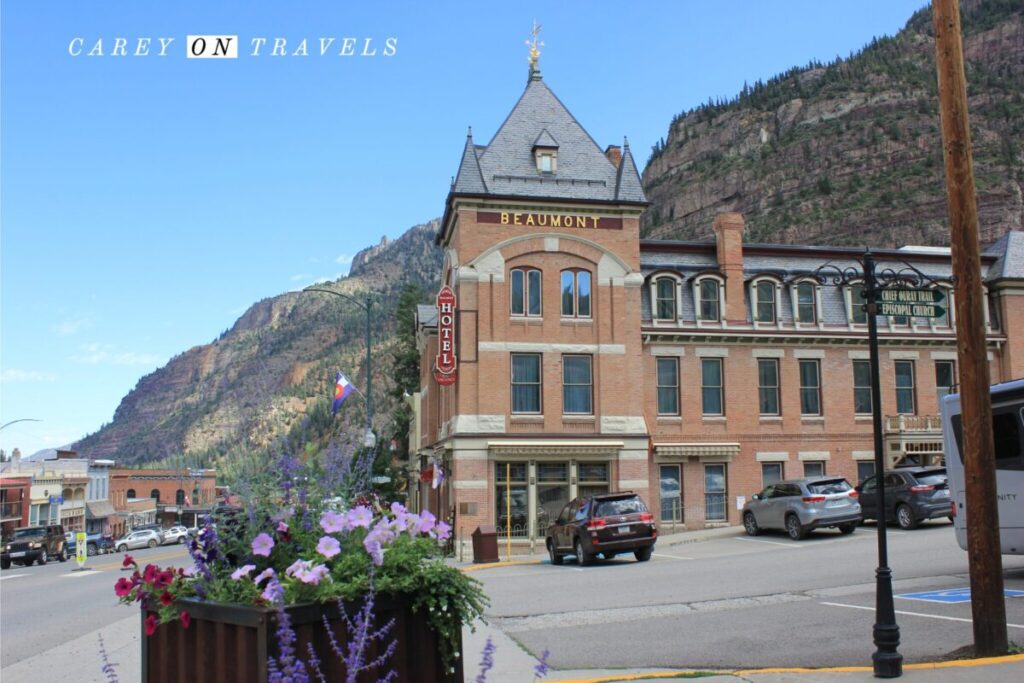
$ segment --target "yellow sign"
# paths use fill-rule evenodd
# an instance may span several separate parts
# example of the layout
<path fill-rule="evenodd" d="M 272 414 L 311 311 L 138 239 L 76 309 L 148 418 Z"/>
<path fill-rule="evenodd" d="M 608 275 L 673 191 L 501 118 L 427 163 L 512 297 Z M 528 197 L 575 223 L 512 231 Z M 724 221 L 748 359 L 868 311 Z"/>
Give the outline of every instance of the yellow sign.
<path fill-rule="evenodd" d="M 87 542 L 86 538 L 87 536 L 85 532 L 80 531 L 75 533 L 76 547 L 76 561 L 80 569 L 85 566 L 87 555 Z"/>

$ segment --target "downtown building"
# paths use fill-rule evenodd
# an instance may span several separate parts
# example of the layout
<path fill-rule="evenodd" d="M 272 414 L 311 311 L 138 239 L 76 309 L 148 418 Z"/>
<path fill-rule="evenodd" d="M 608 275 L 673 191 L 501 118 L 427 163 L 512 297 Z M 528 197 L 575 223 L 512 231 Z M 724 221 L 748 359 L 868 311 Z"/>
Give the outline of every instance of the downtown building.
<path fill-rule="evenodd" d="M 444 254 L 438 303 L 417 310 L 418 343 L 421 353 L 421 389 L 410 400 L 414 416 L 410 437 L 413 505 L 452 520 L 460 542 L 479 526 L 492 525 L 522 546 L 543 542 L 545 530 L 571 498 L 595 492 L 630 490 L 640 493 L 665 528 L 738 524 L 743 502 L 773 480 L 821 474 L 843 476 L 855 483 L 873 472 L 873 441 L 867 320 L 857 280 L 837 284 L 815 272 L 820 266 L 856 267 L 862 249 L 743 243 L 744 217 L 724 212 L 713 221 L 714 242 L 641 240 L 640 218 L 647 204 L 629 144 L 601 149 L 532 67 L 525 91 L 488 145 L 477 145 L 469 133 L 436 241 Z M 913 265 L 945 292 L 947 313 L 940 318 L 879 317 L 881 397 L 887 462 L 932 463 L 943 458 L 938 403 L 957 383 L 951 259 L 948 248 L 907 247 L 873 251 L 879 270 Z M 993 383 L 1024 376 L 1024 233 L 1011 231 L 982 255 L 987 301 L 988 352 Z"/>

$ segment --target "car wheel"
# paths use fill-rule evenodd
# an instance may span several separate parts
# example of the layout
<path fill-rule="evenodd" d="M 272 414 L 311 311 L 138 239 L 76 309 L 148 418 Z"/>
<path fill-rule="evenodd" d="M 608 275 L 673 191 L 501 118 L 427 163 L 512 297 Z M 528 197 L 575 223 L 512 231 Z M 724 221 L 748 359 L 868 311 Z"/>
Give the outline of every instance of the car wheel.
<path fill-rule="evenodd" d="M 840 525 L 838 528 L 841 534 L 846 535 L 852 534 L 856 529 L 859 523 L 854 522 L 846 524 Z"/>
<path fill-rule="evenodd" d="M 787 533 L 792 540 L 802 540 L 806 534 L 806 532 L 800 523 L 799 519 L 795 514 L 791 514 L 786 517 L 785 524 Z"/>
<path fill-rule="evenodd" d="M 743 520 L 743 524 L 747 534 L 751 536 L 759 536 L 760 530 L 753 513 L 748 511 L 748 512 L 744 514 Z"/>
<path fill-rule="evenodd" d="M 48 555 L 46 550 L 43 550 L 37 560 L 38 565 L 46 565 L 48 561 Z"/>
<path fill-rule="evenodd" d="M 87 556 L 95 556 L 97 553 L 97 547 L 93 544 L 88 544 L 87 547 Z"/>
<path fill-rule="evenodd" d="M 634 556 L 638 562 L 644 562 L 648 561 L 651 557 L 653 552 L 653 546 L 648 546 L 648 547 L 637 549 L 639 550 L 634 551 Z"/>
<path fill-rule="evenodd" d="M 906 530 L 911 530 L 917 528 L 919 521 L 914 516 L 912 511 L 908 505 L 900 503 L 897 507 L 895 512 L 896 520 L 900 528 Z"/>
<path fill-rule="evenodd" d="M 149 546 L 147 547 L 153 548 L 157 546 L 158 544 L 156 540 L 152 539 L 151 538 L 147 545 Z"/>
<path fill-rule="evenodd" d="M 180 536 L 177 541 L 178 544 L 183 544 L 186 542 L 186 538 L 183 534 L 183 536 Z"/>
<path fill-rule="evenodd" d="M 593 561 L 593 555 L 585 552 L 580 540 L 576 539 L 574 547 L 577 564 L 581 566 L 588 565 Z"/>
<path fill-rule="evenodd" d="M 3 560 L 1 561 L 0 562 L 0 569 L 5 569 L 3 570 L 9 569 L 11 565 L 11 561 L 9 560 Z"/>
<path fill-rule="evenodd" d="M 58 556 L 59 562 L 66 562 L 68 559 L 68 552 L 66 547 L 64 547 Z"/>
<path fill-rule="evenodd" d="M 123 553 L 127 551 L 127 546 L 125 545 L 121 545 L 117 546 L 117 551 L 121 553 Z"/>
<path fill-rule="evenodd" d="M 947 519 L 948 519 L 950 523 L 953 523 L 955 520 L 953 515 L 947 515 Z"/>
<path fill-rule="evenodd" d="M 550 541 L 548 541 L 548 549 L 550 557 L 551 564 L 556 565 L 561 565 L 563 562 L 563 556 L 556 552 L 554 542 L 553 540 Z"/>

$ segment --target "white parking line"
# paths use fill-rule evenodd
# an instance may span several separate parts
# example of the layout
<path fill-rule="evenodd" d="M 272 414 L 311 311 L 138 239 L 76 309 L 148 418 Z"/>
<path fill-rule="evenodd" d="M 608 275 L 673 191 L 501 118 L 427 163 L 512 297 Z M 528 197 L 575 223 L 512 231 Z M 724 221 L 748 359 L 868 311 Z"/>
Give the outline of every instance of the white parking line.
<path fill-rule="evenodd" d="M 750 538 L 737 537 L 735 540 L 739 541 L 769 544 L 775 545 L 792 549 L 801 549 L 808 546 L 802 546 L 790 543 L 787 543 Z"/>
<path fill-rule="evenodd" d="M 928 618 L 969 623 L 973 623 L 972 619 L 920 613 L 907 611 L 895 610 L 895 614 Z M 822 602 L 823 605 L 856 609 L 874 611 L 874 607 L 854 605 L 826 602 Z M 1012 628 L 1024 629 L 1024 625 L 1020 625 L 1008 623 L 1005 626 Z"/>
<path fill-rule="evenodd" d="M 10 579 L 24 577 L 24 576 L 28 576 L 28 574 L 9 574 L 11 575 L 6 575 L 0 576 L 0 580 Z"/>
<path fill-rule="evenodd" d="M 694 560 L 697 558 L 687 556 L 683 556 L 673 555 L 661 553 L 653 553 L 653 557 L 662 557 L 675 559 L 686 560 Z"/>
<path fill-rule="evenodd" d="M 80 571 L 74 570 L 65 574 L 60 575 L 61 578 L 76 578 L 93 574 L 97 574 L 102 572 L 92 569 L 85 569 Z"/>

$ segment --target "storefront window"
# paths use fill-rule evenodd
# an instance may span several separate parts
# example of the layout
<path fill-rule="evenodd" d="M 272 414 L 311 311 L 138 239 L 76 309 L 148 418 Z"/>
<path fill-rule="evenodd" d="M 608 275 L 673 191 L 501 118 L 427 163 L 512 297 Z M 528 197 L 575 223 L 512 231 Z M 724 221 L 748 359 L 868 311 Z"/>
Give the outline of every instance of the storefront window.
<path fill-rule="evenodd" d="M 578 483 L 577 492 L 578 497 L 601 494 L 609 492 L 609 463 L 578 463 L 577 468 L 577 479 Z"/>
<path fill-rule="evenodd" d="M 661 521 L 666 522 L 682 522 L 682 509 L 680 465 L 660 465 L 660 479 Z"/>
<path fill-rule="evenodd" d="M 526 538 L 529 530 L 528 516 L 527 463 L 496 463 L 495 468 L 496 494 L 496 528 L 499 536 L 505 536 L 509 531 L 509 512 L 511 512 L 511 537 Z"/>
<path fill-rule="evenodd" d="M 537 532 L 538 536 L 557 518 L 560 511 L 569 500 L 569 465 L 566 461 L 558 463 L 537 463 Z"/>
<path fill-rule="evenodd" d="M 724 464 L 707 464 L 705 468 L 705 521 L 723 521 L 727 520 L 726 511 L 726 477 Z"/>

